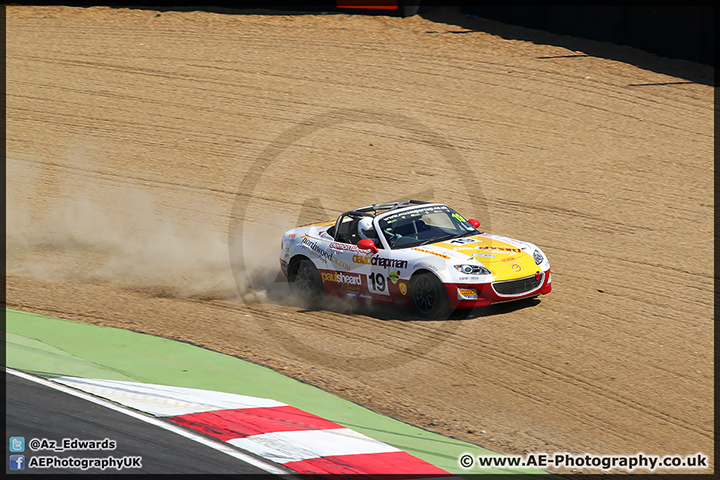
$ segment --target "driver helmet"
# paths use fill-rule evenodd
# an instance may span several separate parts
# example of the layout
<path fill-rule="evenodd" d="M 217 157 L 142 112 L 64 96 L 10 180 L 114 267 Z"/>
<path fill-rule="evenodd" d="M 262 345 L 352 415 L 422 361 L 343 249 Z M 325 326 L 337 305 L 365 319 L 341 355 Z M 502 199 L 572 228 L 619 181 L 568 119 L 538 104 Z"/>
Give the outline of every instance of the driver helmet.
<path fill-rule="evenodd" d="M 364 217 L 359 220 L 358 225 L 358 234 L 361 239 L 369 238 L 374 240 L 377 235 L 373 226 L 372 219 L 368 217 Z"/>

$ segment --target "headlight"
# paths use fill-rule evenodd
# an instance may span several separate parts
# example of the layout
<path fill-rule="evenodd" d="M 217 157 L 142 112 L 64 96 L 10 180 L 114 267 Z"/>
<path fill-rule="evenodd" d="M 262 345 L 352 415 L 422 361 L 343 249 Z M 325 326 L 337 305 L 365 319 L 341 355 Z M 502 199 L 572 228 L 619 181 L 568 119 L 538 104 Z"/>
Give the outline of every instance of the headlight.
<path fill-rule="evenodd" d="M 538 250 L 535 250 L 533 253 L 533 257 L 536 264 L 539 265 L 544 261 L 544 257 L 542 253 Z"/>
<path fill-rule="evenodd" d="M 454 267 L 460 272 L 467 275 L 490 275 L 491 271 L 484 267 L 479 265 L 462 264 L 460 265 L 454 265 Z"/>

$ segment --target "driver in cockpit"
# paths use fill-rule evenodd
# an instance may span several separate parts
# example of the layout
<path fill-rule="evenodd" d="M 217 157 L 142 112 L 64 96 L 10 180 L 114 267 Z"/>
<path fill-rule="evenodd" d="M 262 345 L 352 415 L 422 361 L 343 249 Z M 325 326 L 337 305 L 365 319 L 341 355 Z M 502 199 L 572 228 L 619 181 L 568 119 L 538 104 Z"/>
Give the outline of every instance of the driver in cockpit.
<path fill-rule="evenodd" d="M 359 239 L 363 239 L 367 238 L 373 241 L 377 248 L 383 248 L 376 231 L 373 225 L 372 218 L 364 217 L 359 220 L 358 225 L 358 233 Z"/>

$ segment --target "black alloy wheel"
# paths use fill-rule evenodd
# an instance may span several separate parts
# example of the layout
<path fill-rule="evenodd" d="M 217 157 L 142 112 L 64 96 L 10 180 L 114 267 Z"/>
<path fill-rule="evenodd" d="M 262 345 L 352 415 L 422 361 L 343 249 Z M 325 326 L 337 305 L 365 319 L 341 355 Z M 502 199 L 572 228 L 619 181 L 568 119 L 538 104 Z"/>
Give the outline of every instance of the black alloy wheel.
<path fill-rule="evenodd" d="M 411 279 L 409 291 L 411 306 L 418 314 L 425 318 L 434 319 L 447 319 L 452 311 L 445 289 L 441 282 L 432 273 L 422 273 L 414 275 Z"/>
<path fill-rule="evenodd" d="M 317 301 L 320 297 L 323 291 L 322 281 L 319 273 L 313 262 L 308 259 L 304 258 L 295 262 L 290 271 L 290 284 L 293 291 L 305 300 L 310 301 Z"/>

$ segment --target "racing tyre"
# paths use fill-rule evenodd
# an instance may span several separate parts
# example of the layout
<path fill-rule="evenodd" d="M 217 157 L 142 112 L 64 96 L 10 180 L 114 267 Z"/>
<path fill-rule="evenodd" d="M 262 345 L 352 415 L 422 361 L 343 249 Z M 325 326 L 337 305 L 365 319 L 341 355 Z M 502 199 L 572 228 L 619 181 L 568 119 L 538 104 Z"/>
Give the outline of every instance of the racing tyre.
<path fill-rule="evenodd" d="M 413 309 L 422 317 L 432 319 L 447 319 L 452 312 L 445 288 L 439 280 L 432 273 L 424 273 L 415 275 L 411 279 L 409 289 L 410 302 Z"/>
<path fill-rule="evenodd" d="M 301 297 L 312 305 L 316 305 L 320 298 L 323 291 L 322 281 L 319 273 L 313 262 L 307 259 L 301 259 L 293 264 L 290 270 L 289 280 L 293 292 Z"/>

